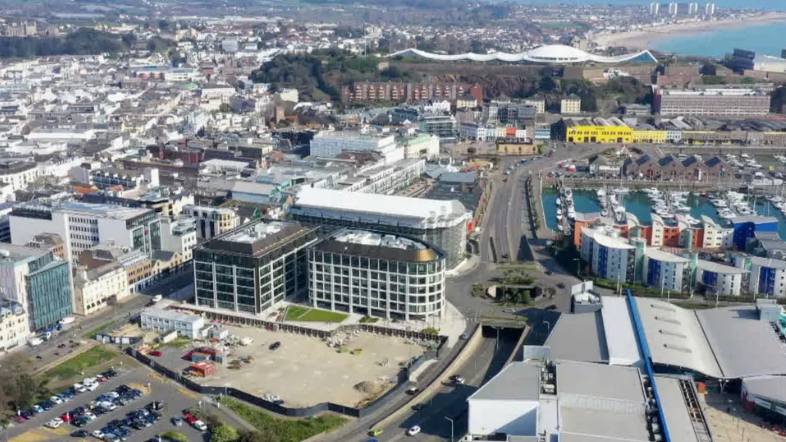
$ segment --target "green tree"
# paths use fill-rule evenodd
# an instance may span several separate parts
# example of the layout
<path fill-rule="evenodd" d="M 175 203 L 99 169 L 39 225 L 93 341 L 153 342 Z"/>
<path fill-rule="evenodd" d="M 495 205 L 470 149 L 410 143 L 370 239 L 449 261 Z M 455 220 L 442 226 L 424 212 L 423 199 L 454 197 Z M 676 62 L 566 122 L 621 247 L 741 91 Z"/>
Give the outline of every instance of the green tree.
<path fill-rule="evenodd" d="M 212 430 L 211 429 L 210 442 L 233 442 L 237 440 L 239 435 L 237 431 L 232 427 L 226 424 L 222 424 Z"/>
<path fill-rule="evenodd" d="M 238 437 L 237 442 L 280 442 L 280 438 L 276 434 L 272 432 L 268 432 L 264 433 L 256 431 L 251 431 L 242 429 L 238 431 Z"/>
<path fill-rule="evenodd" d="M 229 104 L 227 103 L 222 103 L 219 107 L 219 112 L 224 113 L 230 113 L 232 110 Z"/>

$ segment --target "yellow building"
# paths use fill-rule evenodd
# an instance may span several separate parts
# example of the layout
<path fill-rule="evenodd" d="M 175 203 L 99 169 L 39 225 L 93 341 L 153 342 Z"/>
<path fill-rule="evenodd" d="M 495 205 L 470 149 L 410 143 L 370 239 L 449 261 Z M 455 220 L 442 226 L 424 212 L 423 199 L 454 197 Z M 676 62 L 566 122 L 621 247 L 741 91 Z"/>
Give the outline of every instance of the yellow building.
<path fill-rule="evenodd" d="M 588 126 L 578 125 L 576 126 L 567 126 L 565 140 L 569 142 L 580 143 L 633 143 L 633 129 L 625 126 Z"/>
<path fill-rule="evenodd" d="M 657 130 L 633 130 L 633 143 L 646 143 L 655 144 L 666 143 L 667 139 L 667 131 Z"/>

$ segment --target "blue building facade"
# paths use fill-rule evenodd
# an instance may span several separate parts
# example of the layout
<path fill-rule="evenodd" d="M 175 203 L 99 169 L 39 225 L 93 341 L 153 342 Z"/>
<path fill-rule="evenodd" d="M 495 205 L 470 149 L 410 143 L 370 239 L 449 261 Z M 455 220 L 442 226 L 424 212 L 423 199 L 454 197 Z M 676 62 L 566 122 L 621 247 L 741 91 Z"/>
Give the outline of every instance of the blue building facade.
<path fill-rule="evenodd" d="M 73 300 L 69 266 L 68 262 L 55 258 L 53 251 L 28 263 L 28 273 L 26 281 L 29 313 L 32 329 L 37 330 L 53 324 L 73 312 Z"/>
<path fill-rule="evenodd" d="M 778 226 L 778 220 L 774 217 L 751 216 L 745 217 L 736 217 L 731 219 L 733 226 L 733 242 L 736 249 L 742 251 L 746 250 L 748 240 L 754 237 L 755 232 L 777 232 Z"/>

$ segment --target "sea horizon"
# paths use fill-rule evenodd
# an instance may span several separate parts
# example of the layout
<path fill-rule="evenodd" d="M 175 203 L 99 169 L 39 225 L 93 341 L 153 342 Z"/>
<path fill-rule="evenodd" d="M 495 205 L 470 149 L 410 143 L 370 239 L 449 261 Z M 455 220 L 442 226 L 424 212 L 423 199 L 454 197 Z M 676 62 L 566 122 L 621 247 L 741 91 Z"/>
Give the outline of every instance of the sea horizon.
<path fill-rule="evenodd" d="M 786 49 L 786 42 L 772 37 L 786 35 L 786 22 L 762 23 L 753 22 L 748 25 L 729 29 L 699 31 L 692 33 L 663 38 L 655 39 L 650 43 L 651 48 L 665 52 L 681 55 L 702 56 L 721 58 L 727 54 L 731 54 L 735 48 L 750 50 L 762 55 L 768 55 L 780 57 L 782 49 Z"/>
<path fill-rule="evenodd" d="M 720 0 L 708 1 L 704 0 L 700 5 L 710 2 L 715 3 L 717 8 L 746 9 L 758 9 L 765 10 L 786 11 L 786 2 L 778 0 L 747 0 L 743 2 L 739 0 Z M 531 4 L 560 4 L 621 5 L 641 5 L 643 6 L 651 4 L 653 0 L 512 0 L 518 3 Z"/>

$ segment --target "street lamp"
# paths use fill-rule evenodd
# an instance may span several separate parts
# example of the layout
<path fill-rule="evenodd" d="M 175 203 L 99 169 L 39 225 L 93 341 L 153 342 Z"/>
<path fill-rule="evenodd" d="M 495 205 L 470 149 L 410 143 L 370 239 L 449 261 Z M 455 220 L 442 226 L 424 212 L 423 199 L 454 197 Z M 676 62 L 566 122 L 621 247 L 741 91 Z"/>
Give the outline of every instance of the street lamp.
<path fill-rule="evenodd" d="M 454 440 L 454 423 L 453 419 L 446 417 L 444 418 L 449 421 L 450 421 L 451 427 L 451 442 L 455 441 Z"/>

